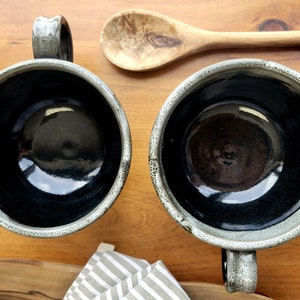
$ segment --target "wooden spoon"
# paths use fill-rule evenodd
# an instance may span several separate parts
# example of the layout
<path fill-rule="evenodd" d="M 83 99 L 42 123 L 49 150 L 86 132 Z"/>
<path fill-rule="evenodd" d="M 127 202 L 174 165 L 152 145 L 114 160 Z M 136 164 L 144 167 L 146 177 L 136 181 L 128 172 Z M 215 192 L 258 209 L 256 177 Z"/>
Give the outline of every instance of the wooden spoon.
<path fill-rule="evenodd" d="M 120 12 L 109 19 L 104 26 L 101 33 L 100 41 L 103 53 L 108 60 L 121 68 L 134 71 L 145 71 L 155 69 L 193 54 L 214 49 L 237 48 L 298 46 L 300 43 L 300 31 L 287 31 L 247 32 L 217 32 L 204 30 L 193 27 L 161 14 L 151 11 L 134 9 Z"/>

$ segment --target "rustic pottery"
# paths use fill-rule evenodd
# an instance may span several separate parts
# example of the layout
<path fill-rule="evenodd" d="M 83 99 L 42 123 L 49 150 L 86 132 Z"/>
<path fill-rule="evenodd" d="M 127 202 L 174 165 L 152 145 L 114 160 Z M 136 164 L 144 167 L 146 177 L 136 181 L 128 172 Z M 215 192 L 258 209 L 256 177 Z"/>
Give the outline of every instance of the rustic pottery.
<path fill-rule="evenodd" d="M 275 246 L 298 236 L 300 231 L 300 190 L 299 186 L 300 144 L 300 74 L 292 69 L 271 61 L 252 59 L 236 59 L 222 62 L 208 67 L 192 75 L 179 85 L 166 100 L 158 115 L 153 128 L 150 143 L 149 161 L 152 180 L 160 200 L 170 215 L 186 230 L 202 241 L 221 247 L 223 251 L 223 269 L 227 290 L 231 292 L 238 290 L 250 293 L 255 291 L 257 280 L 256 250 Z"/>
<path fill-rule="evenodd" d="M 131 141 L 128 123 L 121 105 L 115 95 L 103 81 L 86 69 L 72 62 L 73 56 L 72 39 L 70 29 L 64 17 L 57 16 L 51 19 L 40 17 L 36 19 L 33 28 L 33 49 L 35 59 L 15 64 L 0 72 L 0 88 L 1 108 L 0 128 L 3 145 L 1 154 L 0 195 L 1 200 L 0 225 L 19 234 L 35 237 L 54 237 L 69 234 L 84 228 L 96 220 L 106 212 L 117 198 L 126 180 L 131 160 Z"/>

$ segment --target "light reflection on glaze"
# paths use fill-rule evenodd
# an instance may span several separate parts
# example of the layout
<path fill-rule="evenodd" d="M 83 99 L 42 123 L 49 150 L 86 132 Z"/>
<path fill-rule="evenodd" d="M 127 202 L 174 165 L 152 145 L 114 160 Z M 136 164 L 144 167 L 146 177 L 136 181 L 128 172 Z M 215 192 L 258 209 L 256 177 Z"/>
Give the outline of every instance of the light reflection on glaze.
<path fill-rule="evenodd" d="M 241 204 L 258 199 L 270 190 L 276 182 L 283 167 L 283 159 L 282 144 L 279 133 L 276 128 L 263 113 L 240 103 L 229 102 L 210 107 L 195 120 L 187 131 L 186 155 L 187 163 L 187 175 L 190 181 L 202 195 L 209 198 L 213 196 L 215 201 L 230 204 Z"/>
<path fill-rule="evenodd" d="M 51 194 L 64 195 L 71 193 L 81 188 L 90 182 L 99 173 L 103 163 L 104 151 L 104 143 L 103 136 L 96 123 L 90 116 L 74 105 L 67 104 L 42 107 L 31 114 L 23 114 L 29 116 L 26 120 L 20 120 L 17 124 L 24 123 L 19 140 L 19 166 L 27 180 L 34 186 L 43 191 Z"/>
<path fill-rule="evenodd" d="M 92 178 L 98 174 L 101 168 L 97 168 L 85 177 L 84 180 L 75 180 L 71 178 L 65 178 L 57 176 L 51 175 L 39 168 L 33 161 L 29 159 L 24 157 L 19 161 L 19 165 L 21 169 L 27 176 L 27 180 L 32 184 L 41 190 L 48 193 L 54 193 L 59 195 L 63 195 L 67 192 L 72 192 L 84 186 L 92 180 Z"/>
<path fill-rule="evenodd" d="M 204 185 L 200 185 L 197 190 L 203 195 L 209 198 L 210 197 L 214 196 L 215 201 L 217 201 L 228 204 L 241 204 L 255 200 L 262 196 L 270 190 L 274 185 L 279 177 L 279 174 L 282 170 L 282 166 L 279 166 L 275 172 L 271 172 L 267 177 L 260 182 L 254 186 L 244 191 L 234 192 L 223 192 L 216 190 Z"/>

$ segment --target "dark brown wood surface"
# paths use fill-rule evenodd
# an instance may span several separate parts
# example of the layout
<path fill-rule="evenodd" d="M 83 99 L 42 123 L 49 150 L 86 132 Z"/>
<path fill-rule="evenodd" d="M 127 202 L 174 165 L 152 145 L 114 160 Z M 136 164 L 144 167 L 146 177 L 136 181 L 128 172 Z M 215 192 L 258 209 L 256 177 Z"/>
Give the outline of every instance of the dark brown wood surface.
<path fill-rule="evenodd" d="M 65 237 L 50 239 L 37 239 L 20 236 L 1 228 L 0 233 L 1 240 L 0 251 L 0 258 L 22 258 L 71 264 L 84 265 L 102 241 L 115 244 L 117 250 L 132 256 L 144 258 L 151 262 L 161 259 L 179 281 L 191 281 L 222 284 L 221 263 L 221 252 L 219 248 L 201 242 L 178 226 L 163 208 L 152 185 L 148 168 L 148 148 L 151 129 L 160 108 L 171 91 L 188 76 L 206 66 L 228 59 L 249 57 L 273 60 L 300 71 L 300 48 L 216 50 L 196 55 L 162 69 L 145 73 L 135 73 L 119 69 L 106 60 L 101 51 L 99 43 L 100 31 L 105 21 L 120 10 L 134 8 L 154 10 L 199 28 L 220 31 L 249 31 L 283 29 L 300 30 L 300 2 L 296 0 L 277 1 L 269 0 L 242 1 L 238 0 L 171 0 L 167 1 L 109 0 L 42 0 L 0 0 L 0 69 L 21 61 L 33 58 L 31 44 L 31 30 L 34 19 L 38 16 L 42 15 L 51 17 L 60 13 L 66 17 L 71 27 L 74 43 L 74 61 L 95 73 L 110 86 L 121 102 L 127 115 L 131 129 L 133 146 L 132 164 L 127 182 L 120 196 L 110 210 L 99 220 L 84 230 Z M 271 249 L 258 251 L 258 262 L 259 274 L 257 292 L 276 299 L 298 299 L 300 294 L 300 238 Z"/>

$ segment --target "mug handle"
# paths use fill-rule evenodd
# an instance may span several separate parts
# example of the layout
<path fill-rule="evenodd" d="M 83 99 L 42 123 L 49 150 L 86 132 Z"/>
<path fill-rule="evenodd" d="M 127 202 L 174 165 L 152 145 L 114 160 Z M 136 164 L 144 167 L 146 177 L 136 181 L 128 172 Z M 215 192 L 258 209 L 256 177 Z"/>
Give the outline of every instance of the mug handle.
<path fill-rule="evenodd" d="M 257 269 L 256 252 L 254 251 L 246 252 L 248 251 L 235 251 L 224 249 L 222 249 L 222 263 L 223 277 L 225 284 L 226 290 L 229 292 L 242 291 L 247 293 L 251 293 L 255 292 L 257 284 Z"/>
<path fill-rule="evenodd" d="M 71 31 L 67 21 L 63 16 L 58 15 L 52 18 L 40 17 L 36 18 L 33 25 L 32 34 L 32 43 L 34 58 L 50 58 L 67 60 L 73 62 L 73 47 Z"/>

